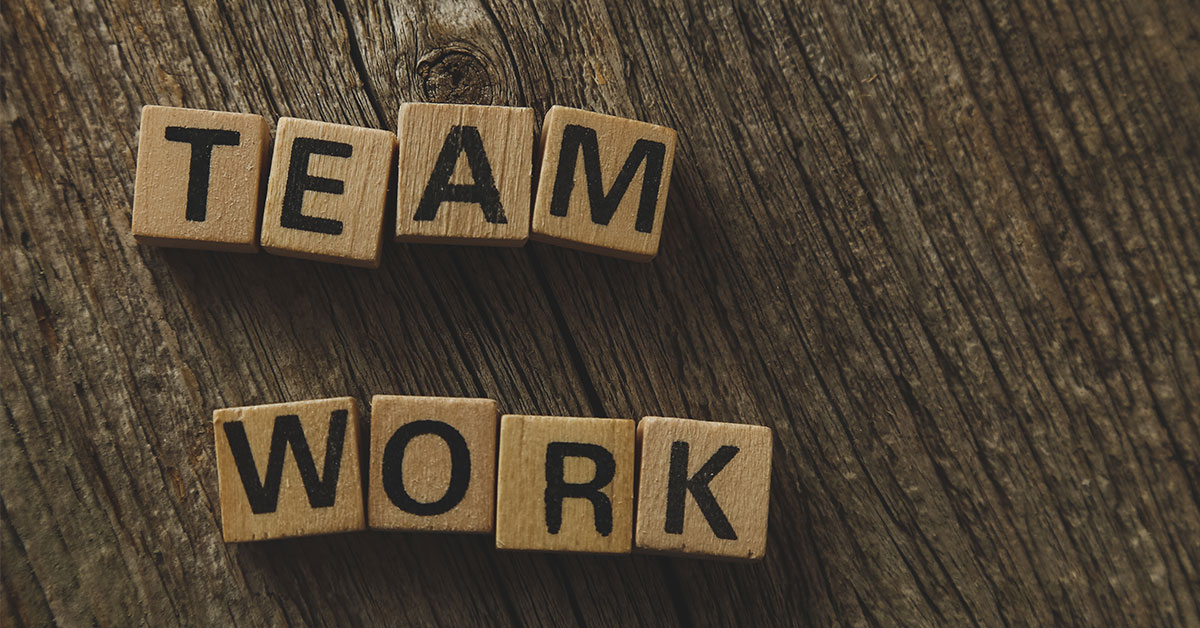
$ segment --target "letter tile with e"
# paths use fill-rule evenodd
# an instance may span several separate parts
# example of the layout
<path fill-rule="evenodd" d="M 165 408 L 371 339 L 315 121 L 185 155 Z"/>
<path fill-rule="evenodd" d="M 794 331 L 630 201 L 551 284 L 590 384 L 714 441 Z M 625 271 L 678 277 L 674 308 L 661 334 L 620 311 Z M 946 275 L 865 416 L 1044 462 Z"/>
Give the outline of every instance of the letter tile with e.
<path fill-rule="evenodd" d="M 640 463 L 638 494 L 636 545 L 639 551 L 697 555 L 755 561 L 765 556 L 772 450 L 772 431 L 768 427 L 660 417 L 646 417 L 640 421 L 637 428 Z"/>
<path fill-rule="evenodd" d="M 477 533 L 490 533 L 493 529 L 498 420 L 498 403 L 489 399 L 375 395 L 372 400 L 370 424 L 370 469 L 368 481 L 368 521 L 372 529 Z"/>
<path fill-rule="evenodd" d="M 593 553 L 629 553 L 632 541 L 634 463 L 636 435 L 634 420 L 622 419 L 505 415 L 501 421 L 497 490 L 496 545 L 499 549 L 562 551 Z"/>
<path fill-rule="evenodd" d="M 260 243 L 264 250 L 273 254 L 372 268 L 379 268 L 387 188 L 396 141 L 395 135 L 388 131 L 285 117 L 279 120 L 263 215 Z"/>
<path fill-rule="evenodd" d="M 226 542 L 250 541 L 360 530 L 365 528 L 359 447 L 359 405 L 354 398 L 325 399 L 221 409 L 214 412 L 214 427 L 223 534 Z"/>

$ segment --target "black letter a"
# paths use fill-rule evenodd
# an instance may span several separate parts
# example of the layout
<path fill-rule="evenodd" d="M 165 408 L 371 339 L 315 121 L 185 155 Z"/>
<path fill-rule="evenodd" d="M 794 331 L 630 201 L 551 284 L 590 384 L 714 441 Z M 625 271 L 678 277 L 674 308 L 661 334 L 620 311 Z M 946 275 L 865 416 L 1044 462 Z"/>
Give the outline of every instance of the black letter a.
<path fill-rule="evenodd" d="M 297 415 L 283 415 L 276 418 L 272 434 L 265 480 L 260 483 L 258 470 L 247 437 L 244 425 L 241 421 L 225 423 L 224 430 L 253 514 L 276 512 L 286 449 L 291 446 L 310 505 L 314 508 L 332 507 L 335 501 L 348 413 L 343 410 L 334 410 L 331 414 L 325 453 L 323 477 L 318 477 L 314 460 Z"/>
<path fill-rule="evenodd" d="M 445 139 L 443 146 L 414 216 L 414 221 L 430 221 L 435 219 L 440 205 L 445 202 L 475 203 L 480 205 L 486 222 L 496 224 L 507 224 L 491 168 L 477 126 L 454 126 Z M 471 185 L 450 184 L 460 153 L 465 153 L 475 183 Z"/>

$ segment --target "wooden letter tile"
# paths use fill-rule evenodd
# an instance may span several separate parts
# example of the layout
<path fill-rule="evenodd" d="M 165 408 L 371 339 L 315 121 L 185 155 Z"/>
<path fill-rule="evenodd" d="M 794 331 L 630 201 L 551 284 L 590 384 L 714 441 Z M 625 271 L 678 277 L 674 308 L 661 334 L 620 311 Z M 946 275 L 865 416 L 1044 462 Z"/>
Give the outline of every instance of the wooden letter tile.
<path fill-rule="evenodd" d="M 370 471 L 368 481 L 368 518 L 371 529 L 489 533 L 493 530 L 498 420 L 498 405 L 493 399 L 482 399 L 377 395 L 373 398 L 370 422 Z"/>
<path fill-rule="evenodd" d="M 257 115 L 146 105 L 142 110 L 133 206 L 132 233 L 142 244 L 239 252 L 256 252 L 262 184 L 271 142 L 269 127 L 266 119 Z"/>
<path fill-rule="evenodd" d="M 263 218 L 261 244 L 270 253 L 372 268 L 379 267 L 386 190 L 395 146 L 395 135 L 387 131 L 291 118 L 279 119 Z"/>
<path fill-rule="evenodd" d="M 358 436 L 359 406 L 354 398 L 327 399 L 223 409 L 214 411 L 214 428 L 223 532 L 226 543 L 311 535 L 365 529 L 365 523 Z"/>
<path fill-rule="evenodd" d="M 496 546 L 501 549 L 541 550 L 598 553 L 626 553 L 631 551 L 635 441 L 635 422 L 624 419 L 583 418 L 507 415 L 501 421 L 496 523 Z"/>
<path fill-rule="evenodd" d="M 665 127 L 556 105 L 546 114 L 541 135 L 540 173 L 533 216 L 531 237 L 536 240 L 637 261 L 648 261 L 657 255 L 676 142 L 676 132 Z"/>
<path fill-rule="evenodd" d="M 396 240 L 402 242 L 420 242 L 506 246 L 522 246 L 529 237 L 534 127 L 533 110 L 528 108 L 448 104 L 406 103 L 400 107 L 398 127 L 399 155 L 398 159 Z"/>
<path fill-rule="evenodd" d="M 640 457 L 636 539 L 638 551 L 674 553 L 747 560 L 761 559 L 765 552 L 772 450 L 772 431 L 766 427 L 647 416 L 637 426 Z"/>

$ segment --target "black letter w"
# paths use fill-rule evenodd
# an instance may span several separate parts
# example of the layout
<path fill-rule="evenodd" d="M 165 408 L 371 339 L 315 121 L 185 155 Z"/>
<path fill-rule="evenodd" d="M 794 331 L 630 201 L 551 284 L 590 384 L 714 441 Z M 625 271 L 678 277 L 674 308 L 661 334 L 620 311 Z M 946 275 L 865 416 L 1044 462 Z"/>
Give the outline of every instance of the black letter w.
<path fill-rule="evenodd" d="M 254 460 L 243 423 L 239 421 L 224 423 L 224 430 L 253 514 L 276 512 L 287 446 L 291 446 L 310 505 L 314 508 L 333 507 L 335 500 L 347 422 L 348 410 L 341 409 L 331 412 L 322 477 L 318 476 L 314 460 L 297 415 L 284 415 L 276 417 L 271 440 L 265 480 L 260 482 L 258 468 Z"/>

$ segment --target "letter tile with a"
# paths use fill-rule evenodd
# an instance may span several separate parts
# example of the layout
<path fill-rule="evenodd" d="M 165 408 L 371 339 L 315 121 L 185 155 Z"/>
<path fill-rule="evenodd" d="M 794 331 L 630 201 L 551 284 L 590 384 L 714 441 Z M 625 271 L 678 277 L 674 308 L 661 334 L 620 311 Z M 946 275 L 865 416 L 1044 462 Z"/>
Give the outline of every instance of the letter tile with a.
<path fill-rule="evenodd" d="M 530 223 L 534 126 L 534 114 L 531 108 L 425 103 L 405 103 L 399 108 L 396 240 L 400 242 L 505 246 L 522 246 L 529 237 Z"/>

